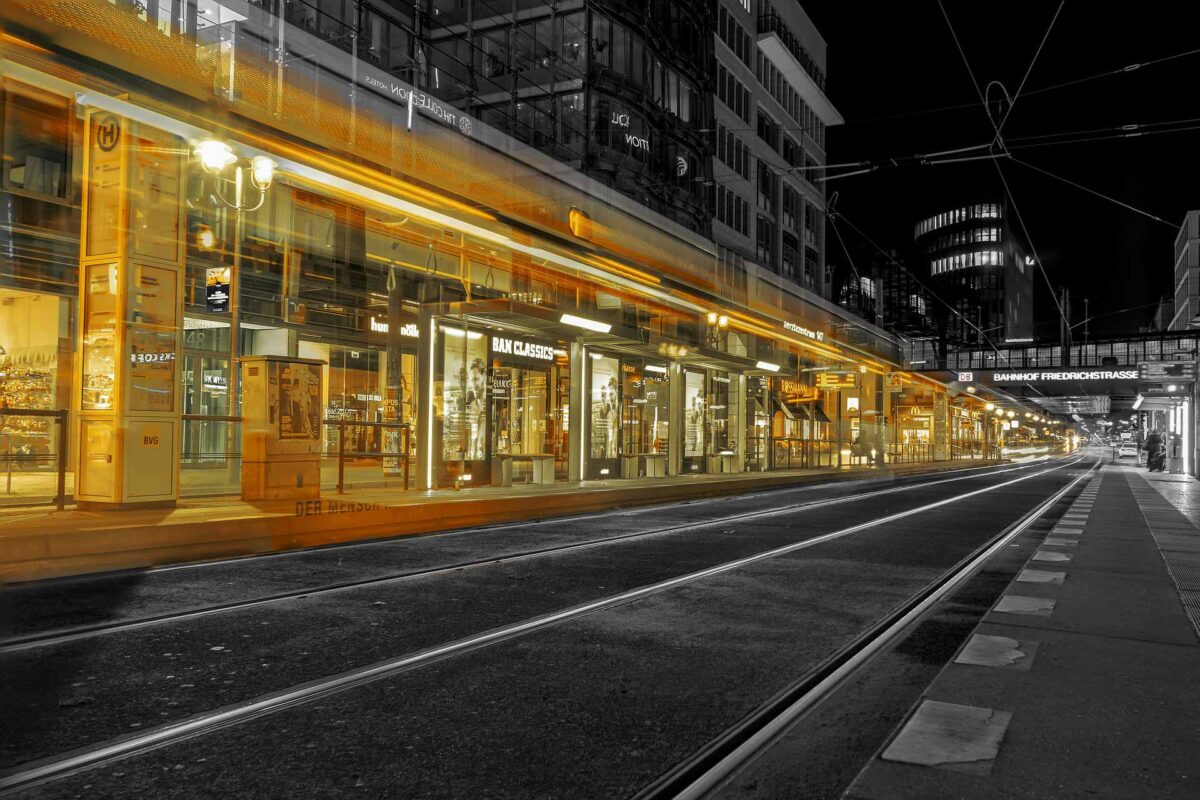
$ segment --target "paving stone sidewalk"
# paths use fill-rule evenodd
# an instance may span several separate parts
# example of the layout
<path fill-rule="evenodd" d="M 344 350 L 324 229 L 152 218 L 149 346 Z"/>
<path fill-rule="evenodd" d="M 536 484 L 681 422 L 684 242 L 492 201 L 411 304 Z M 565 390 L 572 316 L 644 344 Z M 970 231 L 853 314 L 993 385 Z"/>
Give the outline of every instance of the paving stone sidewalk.
<path fill-rule="evenodd" d="M 1186 476 L 1152 476 L 1135 468 L 1106 466 L 1089 484 L 891 738 L 846 791 L 848 800 L 963 798 L 1200 798 L 1200 541 L 1200 483 Z"/>

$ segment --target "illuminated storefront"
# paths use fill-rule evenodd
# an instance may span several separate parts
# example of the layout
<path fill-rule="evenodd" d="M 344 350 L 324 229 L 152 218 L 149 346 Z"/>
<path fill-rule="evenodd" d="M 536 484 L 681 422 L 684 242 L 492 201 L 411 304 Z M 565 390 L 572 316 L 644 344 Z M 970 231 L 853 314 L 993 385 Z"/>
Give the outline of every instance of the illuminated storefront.
<path fill-rule="evenodd" d="M 11 407 L 69 410 L 74 465 L 89 463 L 82 447 L 110 447 L 112 437 L 87 436 L 91 418 L 122 432 L 131 418 L 143 428 L 128 459 L 160 459 L 176 484 L 152 496 L 163 502 L 195 491 L 197 474 L 226 466 L 227 480 L 204 482 L 207 492 L 235 488 L 242 440 L 238 360 L 250 355 L 319 361 L 322 466 L 347 454 L 364 480 L 382 480 L 406 456 L 418 488 L 468 487 L 681 476 L 865 464 L 870 453 L 931 438 L 919 403 L 905 403 L 890 425 L 881 424 L 878 383 L 900 354 L 894 343 L 867 327 L 855 348 L 836 342 L 830 332 L 854 321 L 785 293 L 763 302 L 746 290 L 712 284 L 716 254 L 698 235 L 614 206 L 535 169 L 536 157 L 467 118 L 417 106 L 412 87 L 353 106 L 353 131 L 345 126 L 346 99 L 287 84 L 253 102 L 263 73 L 251 62 L 229 80 L 247 82 L 216 102 L 246 116 L 244 124 L 217 125 L 213 115 L 95 80 L 78 64 L 62 65 L 29 48 L 5 67 L 4 201 L 10 217 L 0 269 L 0 401 Z M 118 212 L 145 223 L 117 255 L 80 251 L 80 238 L 99 247 L 116 230 Z M 109 152 L 122 154 L 121 185 L 106 183 L 101 169 Z M 92 10 L 117 28 L 141 25 L 98 4 Z M 199 93 L 190 72 L 182 67 L 169 78 Z M 187 44 L 173 39 L 156 44 L 185 58 Z M 626 119 L 612 106 L 606 112 L 622 129 Z M 31 434 L 17 446 L 39 449 Z"/>

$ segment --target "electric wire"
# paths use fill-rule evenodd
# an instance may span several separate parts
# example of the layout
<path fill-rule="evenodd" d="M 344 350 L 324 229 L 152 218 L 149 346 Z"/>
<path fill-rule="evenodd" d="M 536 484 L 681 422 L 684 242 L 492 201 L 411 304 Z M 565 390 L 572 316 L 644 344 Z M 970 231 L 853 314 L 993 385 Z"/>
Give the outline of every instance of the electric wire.
<path fill-rule="evenodd" d="M 978 333 L 982 339 L 1005 363 L 1009 363 L 1009 357 L 1005 352 L 1001 351 L 982 329 L 968 319 L 958 310 L 904 264 L 889 253 L 868 236 L 840 211 L 827 215 L 832 222 L 834 217 L 840 218 L 868 244 L 890 262 L 901 269 L 931 296 Z"/>
<path fill-rule="evenodd" d="M 1012 161 L 1037 172 L 1072 186 L 1097 197 L 1101 198 L 1167 226 L 1173 230 L 1177 230 L 1177 226 L 1160 217 L 1093 189 L 1020 159 L 1012 158 Z"/>
<path fill-rule="evenodd" d="M 1070 324 L 1062 304 L 1055 293 L 1041 258 L 1033 241 L 998 161 L 993 159 L 992 163 L 1003 185 L 1010 204 L 1017 217 L 1029 245 L 1034 254 L 1034 260 L 1047 286 L 1064 325 L 1069 326 Z M 1000 129 L 988 109 L 986 99 L 946 10 L 942 0 L 938 0 L 938 4 L 957 49 L 967 70 L 982 105 L 984 112 L 995 132 L 996 140 L 1002 150 L 1006 150 Z"/>
<path fill-rule="evenodd" d="M 1194 55 L 1200 54 L 1200 48 L 1195 48 L 1143 62 L 1137 62 L 1121 67 L 1100 72 L 1023 92 L 1025 97 L 1031 97 L 1107 77 L 1133 72 L 1143 68 Z M 844 128 L 855 125 L 862 125 L 920 116 L 931 115 L 974 108 L 976 104 L 971 102 L 948 105 L 913 111 L 909 111 L 854 120 L 848 120 L 840 127 Z"/>
<path fill-rule="evenodd" d="M 1023 90 L 1034 67 L 1065 4 L 1065 0 L 1060 0 L 1060 3 L 1036 51 L 1015 94 L 1011 100 L 1007 110 L 996 127 L 996 140 L 1001 141 L 1002 130 L 1021 96 Z"/>

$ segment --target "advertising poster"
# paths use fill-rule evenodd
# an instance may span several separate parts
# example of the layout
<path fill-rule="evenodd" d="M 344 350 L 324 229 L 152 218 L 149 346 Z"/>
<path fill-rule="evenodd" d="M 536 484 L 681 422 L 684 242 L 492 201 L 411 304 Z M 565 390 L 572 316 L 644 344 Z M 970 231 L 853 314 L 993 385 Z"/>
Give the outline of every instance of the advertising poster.
<path fill-rule="evenodd" d="M 134 140 L 132 192 L 137 201 L 133 209 L 135 220 L 133 227 L 135 252 L 139 255 L 151 256 L 170 261 L 177 260 L 180 241 L 180 171 L 179 146 L 171 134 L 139 124 Z"/>
<path fill-rule="evenodd" d="M 451 461 L 463 458 L 469 461 L 482 461 L 485 457 L 488 407 L 487 388 L 487 341 L 481 334 L 446 328 L 444 339 L 444 361 L 443 404 L 444 413 L 443 442 L 443 460 Z"/>
<path fill-rule="evenodd" d="M 86 287 L 83 333 L 82 378 L 82 408 L 86 410 L 102 410 L 112 408 L 115 379 L 115 338 L 117 265 L 88 265 L 86 275 Z"/>
<path fill-rule="evenodd" d="M 314 440 L 319 438 L 320 432 L 321 397 L 321 366 L 317 364 L 278 364 L 279 440 Z"/>
<path fill-rule="evenodd" d="M 135 411 L 170 411 L 174 410 L 175 376 L 177 302 L 176 294 L 177 274 L 172 270 L 156 267 L 135 265 L 134 294 L 130 300 L 132 324 L 129 329 L 130 365 L 130 387 L 129 409 Z"/>
<path fill-rule="evenodd" d="M 591 389 L 590 396 L 591 432 L 590 457 L 596 459 L 614 459 L 618 456 L 619 414 L 619 363 L 616 358 L 606 357 L 592 357 L 591 362 Z"/>
<path fill-rule="evenodd" d="M 699 456 L 704 455 L 704 421 L 705 417 L 704 400 L 704 377 L 702 373 L 687 371 L 685 375 L 684 398 L 684 457 Z"/>
<path fill-rule="evenodd" d="M 206 269 L 206 307 L 209 312 L 225 312 L 229 310 L 230 267 L 226 266 Z"/>

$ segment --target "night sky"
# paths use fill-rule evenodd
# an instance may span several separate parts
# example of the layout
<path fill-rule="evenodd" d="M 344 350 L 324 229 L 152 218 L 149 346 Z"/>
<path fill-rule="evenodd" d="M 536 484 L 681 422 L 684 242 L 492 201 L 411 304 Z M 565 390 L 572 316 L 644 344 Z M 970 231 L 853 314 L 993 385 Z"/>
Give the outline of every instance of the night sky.
<path fill-rule="evenodd" d="M 1171 228 L 1006 159 L 999 162 L 1054 286 L 1066 285 L 1074 297 L 1073 322 L 1083 321 L 1083 297 L 1090 298 L 1091 333 L 1132 332 L 1149 320 L 1154 308 L 1110 313 L 1152 303 L 1172 290 L 1173 240 L 1186 210 L 1200 206 L 1197 175 L 1200 134 L 1200 53 L 1050 91 L 1034 92 L 1045 87 L 1200 48 L 1200 3 L 1099 4 L 1067 1 L 1002 132 L 1015 157 L 1163 218 Z M 802 4 L 829 44 L 827 93 L 848 123 L 829 132 L 829 163 L 898 158 L 988 142 L 993 131 L 937 2 L 873 3 L 810 0 Z M 881 246 L 898 249 L 910 245 L 912 226 L 924 212 L 975 200 L 975 186 L 990 192 L 1004 191 L 992 161 L 940 165 L 904 165 L 828 182 L 828 193 L 838 192 L 837 209 Z M 946 9 L 981 87 L 996 79 L 1014 95 L 1059 4 L 1042 2 L 946 2 Z M 1018 149 L 1020 137 L 1174 121 L 1196 130 Z M 1035 312 L 1041 338 L 1058 338 L 1058 316 L 1043 278 L 1037 274 Z M 827 244 L 829 260 L 841 264 L 842 250 L 830 231 Z"/>

